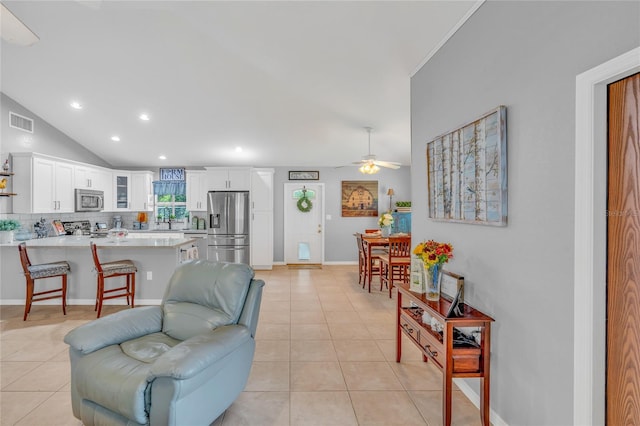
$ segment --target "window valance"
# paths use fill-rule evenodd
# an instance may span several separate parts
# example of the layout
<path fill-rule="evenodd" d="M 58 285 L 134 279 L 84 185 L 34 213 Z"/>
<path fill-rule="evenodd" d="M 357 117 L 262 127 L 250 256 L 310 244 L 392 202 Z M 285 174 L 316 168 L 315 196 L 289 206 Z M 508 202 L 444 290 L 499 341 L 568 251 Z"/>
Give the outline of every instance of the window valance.
<path fill-rule="evenodd" d="M 186 195 L 186 183 L 182 181 L 153 181 L 154 195 Z"/>

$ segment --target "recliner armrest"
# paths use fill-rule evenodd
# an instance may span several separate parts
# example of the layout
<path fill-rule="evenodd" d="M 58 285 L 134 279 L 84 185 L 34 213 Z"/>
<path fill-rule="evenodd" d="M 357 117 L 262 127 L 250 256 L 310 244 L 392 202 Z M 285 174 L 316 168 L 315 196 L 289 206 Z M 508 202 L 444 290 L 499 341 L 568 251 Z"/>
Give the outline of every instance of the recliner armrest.
<path fill-rule="evenodd" d="M 229 325 L 215 329 L 211 333 L 195 336 L 178 344 L 155 360 L 150 370 L 150 377 L 168 377 L 181 380 L 188 379 L 217 362 L 251 339 L 251 332 L 243 325 Z"/>
<path fill-rule="evenodd" d="M 85 355 L 108 346 L 120 343 L 162 330 L 162 312 L 160 306 L 148 306 L 125 310 L 100 318 L 76 328 L 68 333 L 64 338 L 64 342 Z"/>

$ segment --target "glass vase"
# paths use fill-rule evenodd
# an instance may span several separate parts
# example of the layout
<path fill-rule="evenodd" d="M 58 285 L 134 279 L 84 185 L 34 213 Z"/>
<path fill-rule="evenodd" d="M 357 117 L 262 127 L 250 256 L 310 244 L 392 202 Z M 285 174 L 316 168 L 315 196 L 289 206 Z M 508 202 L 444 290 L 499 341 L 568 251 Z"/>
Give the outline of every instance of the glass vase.
<path fill-rule="evenodd" d="M 425 269 L 425 277 L 424 281 L 425 285 L 425 296 L 427 300 L 434 301 L 438 301 L 440 297 L 440 287 L 442 276 L 442 264 L 435 264 Z"/>
<path fill-rule="evenodd" d="M 391 226 L 384 226 L 382 227 L 381 228 L 381 236 L 387 238 L 385 237 L 389 237 L 390 233 Z"/>

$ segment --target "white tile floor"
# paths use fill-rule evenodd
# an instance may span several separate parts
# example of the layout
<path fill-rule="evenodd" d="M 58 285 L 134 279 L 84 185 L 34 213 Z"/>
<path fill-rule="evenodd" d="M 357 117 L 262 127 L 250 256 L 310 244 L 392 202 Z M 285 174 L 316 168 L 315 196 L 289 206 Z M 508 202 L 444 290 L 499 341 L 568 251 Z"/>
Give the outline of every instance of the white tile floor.
<path fill-rule="evenodd" d="M 389 299 L 387 291 L 380 292 L 376 284 L 369 294 L 357 284 L 357 268 L 353 266 L 326 266 L 321 269 L 290 269 L 278 266 L 272 271 L 258 271 L 256 276 L 266 281 L 257 335 L 257 347 L 251 374 L 245 390 L 225 414 L 214 422 L 214 426 L 256 425 L 441 425 L 441 373 L 429 363 L 422 362 L 420 352 L 409 342 L 403 343 L 403 361 L 395 363 L 395 298 Z M 67 347 L 61 339 L 69 330 L 94 318 L 93 306 L 69 306 L 64 317 L 60 307 L 35 304 L 27 322 L 22 321 L 22 306 L 0 306 L 0 425 L 81 425 L 71 412 Z M 453 410 L 453 425 L 479 425 L 479 410 L 459 391 L 454 391 Z M 105 306 L 105 315 L 125 307 Z"/>

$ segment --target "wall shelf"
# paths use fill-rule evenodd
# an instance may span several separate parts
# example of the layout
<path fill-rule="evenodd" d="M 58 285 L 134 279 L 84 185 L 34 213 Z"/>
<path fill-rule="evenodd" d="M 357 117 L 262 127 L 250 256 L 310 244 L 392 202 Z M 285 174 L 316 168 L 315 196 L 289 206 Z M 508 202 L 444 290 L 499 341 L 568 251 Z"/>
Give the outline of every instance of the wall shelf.
<path fill-rule="evenodd" d="M 0 192 L 0 197 L 6 197 L 18 195 L 16 193 L 8 192 Z M 4 176 L 5 177 L 11 177 L 15 174 L 12 172 L 6 172 L 2 171 L 1 173 L 0 171 L 0 177 Z"/>

